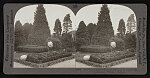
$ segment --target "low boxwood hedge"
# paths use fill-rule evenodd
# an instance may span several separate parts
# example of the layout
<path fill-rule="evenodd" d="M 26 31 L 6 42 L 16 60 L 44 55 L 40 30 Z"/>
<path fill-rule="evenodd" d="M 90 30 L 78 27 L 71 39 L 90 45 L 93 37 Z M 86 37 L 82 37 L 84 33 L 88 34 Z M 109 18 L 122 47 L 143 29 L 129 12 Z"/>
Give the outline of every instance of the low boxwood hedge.
<path fill-rule="evenodd" d="M 80 49 L 81 52 L 86 52 L 97 53 L 101 53 L 110 52 L 111 51 L 111 47 L 110 46 L 106 46 L 94 45 L 89 45 L 87 46 L 81 46 Z"/>
<path fill-rule="evenodd" d="M 71 53 L 63 52 L 46 52 L 42 53 L 38 53 L 28 54 L 26 61 L 32 62 L 35 63 L 43 63 L 51 61 L 56 60 L 60 58 L 67 57 L 73 55 Z"/>
<path fill-rule="evenodd" d="M 47 52 L 48 50 L 46 46 L 42 46 L 32 45 L 26 45 L 24 46 L 18 46 L 16 50 L 18 50 L 15 52 L 22 52 L 35 53 L 43 52 Z"/>
<path fill-rule="evenodd" d="M 120 51 L 118 52 L 113 52 L 107 53 L 95 54 L 91 55 L 90 59 L 89 60 L 89 61 L 97 63 L 103 64 L 111 62 L 125 58 L 126 58 L 130 57 L 135 56 L 135 52 L 125 51 Z"/>

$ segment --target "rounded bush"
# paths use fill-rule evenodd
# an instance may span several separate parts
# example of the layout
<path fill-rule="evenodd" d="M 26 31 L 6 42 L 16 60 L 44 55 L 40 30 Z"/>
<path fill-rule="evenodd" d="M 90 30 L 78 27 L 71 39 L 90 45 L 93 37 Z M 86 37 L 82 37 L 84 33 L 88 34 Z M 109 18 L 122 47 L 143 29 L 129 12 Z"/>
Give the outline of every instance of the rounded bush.
<path fill-rule="evenodd" d="M 62 49 L 62 44 L 59 38 L 51 37 L 50 37 L 46 40 L 47 44 L 48 42 L 52 42 L 53 43 L 53 47 L 48 47 L 50 51 L 51 50 L 58 50 Z"/>
<path fill-rule="evenodd" d="M 113 37 L 110 39 L 110 43 L 113 42 L 117 43 L 116 44 L 115 50 L 117 50 L 121 51 L 125 49 L 125 43 L 123 39 L 117 37 Z"/>

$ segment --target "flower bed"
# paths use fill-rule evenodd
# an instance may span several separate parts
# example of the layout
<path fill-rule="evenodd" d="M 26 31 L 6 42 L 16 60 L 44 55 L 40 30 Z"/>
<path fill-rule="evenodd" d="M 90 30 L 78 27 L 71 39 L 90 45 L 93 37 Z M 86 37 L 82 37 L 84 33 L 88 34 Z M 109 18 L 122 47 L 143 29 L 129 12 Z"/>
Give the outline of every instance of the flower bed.
<path fill-rule="evenodd" d="M 94 45 L 90 45 L 86 46 L 81 46 L 80 49 L 81 52 L 85 52 L 98 53 L 102 53 L 111 52 L 111 50 L 110 46 L 106 46 Z"/>
<path fill-rule="evenodd" d="M 18 50 L 15 52 L 21 52 L 34 53 L 47 52 L 48 50 L 46 46 L 42 46 L 32 45 L 27 45 L 23 46 L 18 46 L 16 50 Z"/>
<path fill-rule="evenodd" d="M 27 61 L 23 61 L 19 59 L 14 59 L 14 61 L 22 64 L 36 68 L 42 68 L 50 66 L 64 61 L 69 60 L 74 58 L 74 56 L 68 56 L 70 57 L 66 57 L 55 60 L 43 63 L 39 64 Z"/>
<path fill-rule="evenodd" d="M 112 52 L 108 53 L 94 54 L 90 56 L 92 57 L 90 57 L 89 61 L 101 64 L 103 64 L 111 62 L 122 59 L 135 56 L 135 52 L 124 51 L 120 51 L 118 52 Z"/>
<path fill-rule="evenodd" d="M 95 67 L 106 68 L 114 66 L 119 64 L 124 63 L 128 61 L 133 60 L 137 58 L 137 56 L 132 56 L 134 57 L 130 57 L 118 60 L 108 63 L 102 64 L 89 61 L 81 60 L 77 59 L 79 60 L 76 60 L 76 62 L 84 63 L 84 64 Z"/>
<path fill-rule="evenodd" d="M 68 57 L 72 55 L 71 53 L 63 52 L 47 52 L 43 53 L 40 53 L 28 54 L 26 61 L 27 61 L 40 64 L 41 63 L 43 63 L 55 60 L 65 57 Z"/>

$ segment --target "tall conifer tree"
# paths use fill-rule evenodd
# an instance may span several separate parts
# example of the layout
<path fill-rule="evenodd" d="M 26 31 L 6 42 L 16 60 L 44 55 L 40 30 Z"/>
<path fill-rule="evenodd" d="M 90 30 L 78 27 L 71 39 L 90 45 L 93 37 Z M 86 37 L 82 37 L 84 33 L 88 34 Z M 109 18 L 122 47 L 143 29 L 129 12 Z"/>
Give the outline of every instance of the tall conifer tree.
<path fill-rule="evenodd" d="M 97 45 L 108 45 L 109 43 L 109 39 L 114 36 L 114 31 L 112 25 L 112 24 L 109 13 L 110 12 L 107 5 L 105 3 L 103 6 L 102 4 L 101 10 L 98 14 L 98 17 L 97 28 L 94 33 L 92 39 L 92 44 Z"/>
<path fill-rule="evenodd" d="M 31 33 L 31 35 L 30 33 L 28 40 L 29 38 L 29 44 L 34 45 L 46 45 L 46 40 L 50 35 L 50 31 L 47 20 L 45 13 L 45 10 L 42 4 L 39 4 L 37 8 L 36 7 L 36 12 L 35 13 L 33 27 Z"/>
<path fill-rule="evenodd" d="M 125 27 L 125 23 L 123 19 L 122 18 L 119 22 L 118 29 L 117 29 L 121 37 L 123 37 L 125 34 L 126 28 Z"/>

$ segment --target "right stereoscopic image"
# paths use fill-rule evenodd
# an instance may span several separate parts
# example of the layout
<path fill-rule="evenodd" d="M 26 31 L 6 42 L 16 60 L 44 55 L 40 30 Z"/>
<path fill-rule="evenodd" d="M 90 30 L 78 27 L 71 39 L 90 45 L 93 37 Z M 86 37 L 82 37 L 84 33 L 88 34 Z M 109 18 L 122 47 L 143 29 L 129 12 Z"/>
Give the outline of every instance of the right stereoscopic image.
<path fill-rule="evenodd" d="M 137 25 L 136 16 L 134 12 L 129 8 L 125 6 L 116 4 L 94 4 L 85 6 L 79 10 L 76 14 L 72 12 L 72 10 L 65 6 L 56 4 L 39 4 L 35 5 L 30 5 L 22 8 L 16 13 L 14 25 L 15 34 L 14 35 L 15 39 L 14 44 L 15 48 L 14 55 L 14 68 L 137 68 L 137 54 L 136 50 L 137 36 Z M 78 7 L 78 5 L 75 6 Z"/>

